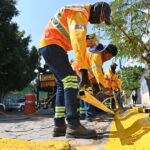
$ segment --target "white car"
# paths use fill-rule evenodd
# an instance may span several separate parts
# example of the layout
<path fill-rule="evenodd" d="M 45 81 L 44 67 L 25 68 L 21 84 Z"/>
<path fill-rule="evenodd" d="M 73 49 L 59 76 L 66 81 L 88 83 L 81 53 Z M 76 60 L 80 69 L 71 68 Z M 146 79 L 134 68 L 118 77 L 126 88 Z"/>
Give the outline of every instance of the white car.
<path fill-rule="evenodd" d="M 2 103 L 0 103 L 0 113 L 2 110 L 2 112 L 6 110 L 6 108 L 4 104 Z"/>
<path fill-rule="evenodd" d="M 12 111 L 10 110 L 16 109 L 17 110 L 24 111 L 25 105 L 25 99 L 23 98 L 18 99 L 17 101 L 6 104 L 6 109 Z"/>

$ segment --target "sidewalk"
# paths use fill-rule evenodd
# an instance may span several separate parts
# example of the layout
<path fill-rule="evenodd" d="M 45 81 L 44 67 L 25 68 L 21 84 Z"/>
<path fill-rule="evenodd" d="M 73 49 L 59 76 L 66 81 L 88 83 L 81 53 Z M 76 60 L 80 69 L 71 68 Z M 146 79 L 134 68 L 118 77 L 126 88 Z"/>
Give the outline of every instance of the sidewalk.
<path fill-rule="evenodd" d="M 64 135 L 64 137 L 52 138 L 52 131 L 54 126 L 53 123 L 53 115 L 50 114 L 49 111 L 40 111 L 35 115 L 31 116 L 27 116 L 22 114 L 0 115 L 0 150 L 57 150 L 115 150 L 142 150 L 149 150 L 150 148 L 150 133 L 150 111 L 144 111 L 148 108 L 136 107 L 132 107 L 132 109 L 128 109 L 122 114 L 115 114 L 115 116 L 107 115 L 109 114 L 103 113 L 97 115 L 97 119 L 93 122 L 81 121 L 82 124 L 88 128 L 92 128 L 96 130 L 98 137 L 95 139 L 66 139 Z"/>
<path fill-rule="evenodd" d="M 60 137 L 54 138 L 52 136 L 53 126 L 54 128 L 53 120 L 53 116 L 50 112 L 50 110 L 41 110 L 43 111 L 39 111 L 36 115 L 31 116 L 27 116 L 20 113 L 15 114 L 15 113 L 7 115 L 0 115 L 0 138 L 9 138 L 25 140 L 30 141 L 48 141 L 52 144 L 49 145 L 54 145 L 58 142 L 55 143 L 55 140 L 60 140 L 59 142 L 65 143 L 61 145 L 63 146 L 65 144 L 71 145 L 71 148 L 74 148 L 78 146 L 91 145 L 99 144 L 105 141 L 107 137 L 103 138 L 103 133 L 106 131 L 109 126 L 111 121 L 112 121 L 112 116 L 109 115 L 105 113 L 98 114 L 96 120 L 92 122 L 88 122 L 84 120 L 80 122 L 86 127 L 89 128 L 96 129 L 98 135 L 97 139 L 66 139 L 64 135 L 64 137 Z M 6 144 L 6 141 L 2 141 L 5 142 Z M 65 141 L 66 143 L 63 142 Z M 39 150 L 41 149 L 36 149 Z"/>

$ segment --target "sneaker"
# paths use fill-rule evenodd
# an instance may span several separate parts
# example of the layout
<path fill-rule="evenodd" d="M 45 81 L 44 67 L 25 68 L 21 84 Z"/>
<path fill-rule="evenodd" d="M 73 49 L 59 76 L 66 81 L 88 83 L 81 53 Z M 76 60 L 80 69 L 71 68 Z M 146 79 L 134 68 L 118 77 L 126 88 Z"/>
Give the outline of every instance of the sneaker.
<path fill-rule="evenodd" d="M 66 138 L 85 138 L 85 139 L 97 137 L 96 131 L 91 129 L 88 129 L 83 126 L 80 124 L 78 125 L 68 125 L 67 127 L 66 134 Z"/>
<path fill-rule="evenodd" d="M 53 132 L 53 137 L 65 136 L 66 132 L 66 125 L 61 125 L 63 126 L 55 126 Z"/>

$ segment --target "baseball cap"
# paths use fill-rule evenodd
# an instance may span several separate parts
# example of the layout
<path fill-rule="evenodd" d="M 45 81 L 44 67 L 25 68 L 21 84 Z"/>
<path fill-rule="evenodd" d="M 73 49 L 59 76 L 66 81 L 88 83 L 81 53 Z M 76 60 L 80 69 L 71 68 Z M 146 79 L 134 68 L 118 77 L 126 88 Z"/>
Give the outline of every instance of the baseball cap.
<path fill-rule="evenodd" d="M 112 63 L 111 66 L 116 66 L 114 67 L 119 66 L 115 63 Z"/>
<path fill-rule="evenodd" d="M 111 9 L 108 3 L 104 2 L 103 1 L 102 7 L 102 11 L 104 14 L 105 18 L 105 22 L 107 25 L 111 25 L 111 18 L 110 20 L 111 14 Z"/>

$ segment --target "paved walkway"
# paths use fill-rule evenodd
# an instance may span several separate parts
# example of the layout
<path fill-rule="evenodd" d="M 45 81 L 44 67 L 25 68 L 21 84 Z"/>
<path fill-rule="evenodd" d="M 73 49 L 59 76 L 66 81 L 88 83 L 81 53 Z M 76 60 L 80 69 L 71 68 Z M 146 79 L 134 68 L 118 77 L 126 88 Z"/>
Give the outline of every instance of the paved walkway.
<path fill-rule="evenodd" d="M 41 110 L 43 111 L 39 111 L 36 115 L 30 116 L 25 115 L 20 112 L 13 112 L 8 114 L 0 115 L 0 138 L 10 138 L 21 139 L 31 141 L 36 141 L 55 140 L 64 140 L 70 143 L 72 148 L 73 146 L 74 148 L 78 146 L 91 145 L 99 144 L 105 141 L 107 139 L 105 138 L 101 138 L 105 136 L 103 135 L 109 126 L 112 119 L 112 116 L 109 115 L 104 113 L 98 114 L 94 122 L 88 122 L 84 120 L 80 122 L 86 127 L 89 128 L 96 129 L 96 130 L 98 134 L 98 138 L 96 139 L 66 139 L 65 137 L 61 137 L 53 138 L 52 135 L 52 131 L 54 126 L 53 121 L 53 116 L 51 112 L 50 114 L 50 110 Z"/>
<path fill-rule="evenodd" d="M 48 111 L 42 110 L 44 111 L 39 111 L 36 115 L 30 116 L 24 115 L 19 112 L 12 113 L 8 115 L 4 114 L 5 115 L 0 115 L 0 150 L 57 150 L 55 149 L 62 150 L 115 150 L 146 150 L 150 150 L 150 122 L 149 111 L 143 108 L 134 107 L 131 109 L 129 109 L 121 115 L 116 114 L 114 118 L 106 113 L 102 113 L 98 115 L 95 121 L 91 122 L 81 121 L 82 124 L 88 128 L 96 129 L 98 136 L 96 139 L 66 139 L 65 136 L 61 137 L 53 138 L 52 135 L 52 131 L 54 126 L 53 123 L 53 116 L 48 109 Z"/>

